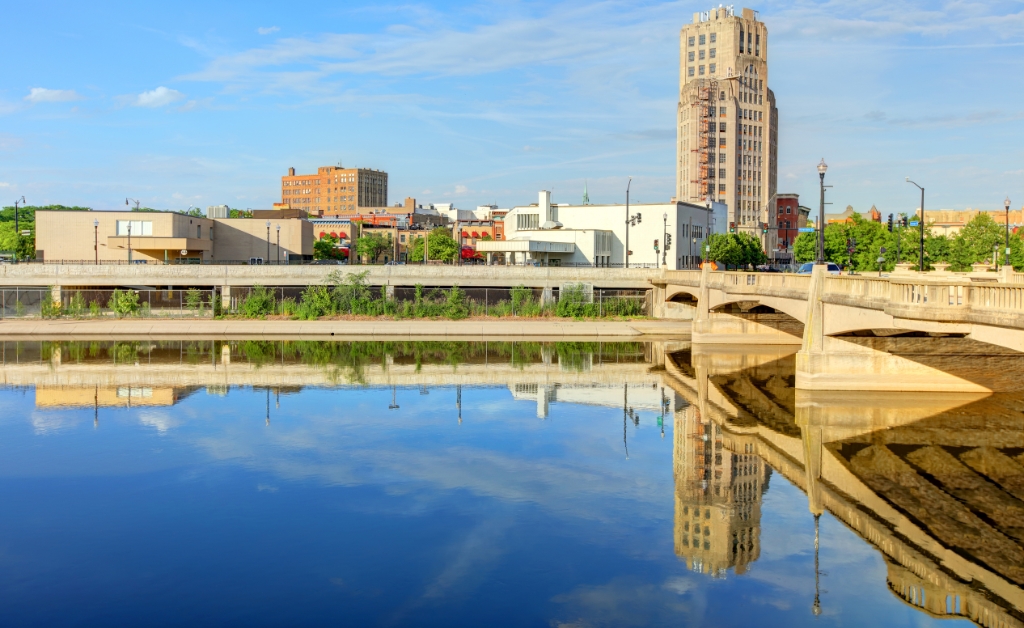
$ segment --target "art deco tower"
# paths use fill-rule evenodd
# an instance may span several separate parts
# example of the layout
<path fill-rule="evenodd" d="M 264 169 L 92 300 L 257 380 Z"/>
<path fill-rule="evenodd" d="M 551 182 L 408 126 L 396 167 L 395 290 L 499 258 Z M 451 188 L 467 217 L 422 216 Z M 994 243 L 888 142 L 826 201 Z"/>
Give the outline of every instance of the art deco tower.
<path fill-rule="evenodd" d="M 774 196 L 777 188 L 777 138 L 778 116 L 774 94 L 768 87 L 768 52 L 767 29 L 754 10 L 744 9 L 738 16 L 730 5 L 694 14 L 693 23 L 681 28 L 680 87 L 677 117 L 677 174 L 676 199 L 702 204 L 709 198 L 727 205 L 729 223 L 735 223 L 737 230 L 756 234 L 761 240 L 770 259 L 777 246 L 777 232 L 762 233 L 762 225 L 776 225 Z M 726 230 L 729 225 L 716 225 L 718 233 Z"/>

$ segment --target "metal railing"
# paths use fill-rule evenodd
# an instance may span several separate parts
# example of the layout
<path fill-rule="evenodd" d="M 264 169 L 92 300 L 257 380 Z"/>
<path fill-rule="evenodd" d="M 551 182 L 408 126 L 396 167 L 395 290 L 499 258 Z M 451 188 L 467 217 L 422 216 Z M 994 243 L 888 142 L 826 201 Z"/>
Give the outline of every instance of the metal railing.
<path fill-rule="evenodd" d="M 214 309 L 213 299 L 218 297 L 216 291 L 207 289 L 134 290 L 100 289 L 42 289 L 10 288 L 0 290 L 0 319 L 49 317 L 56 318 L 97 318 L 123 316 L 140 317 L 211 317 Z M 119 305 L 114 293 L 130 296 Z"/>

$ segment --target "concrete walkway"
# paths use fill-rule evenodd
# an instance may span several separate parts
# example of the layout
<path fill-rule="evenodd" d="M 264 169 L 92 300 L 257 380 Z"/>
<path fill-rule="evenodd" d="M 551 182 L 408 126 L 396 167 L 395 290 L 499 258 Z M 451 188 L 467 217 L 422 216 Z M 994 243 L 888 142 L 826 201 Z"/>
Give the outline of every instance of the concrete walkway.
<path fill-rule="evenodd" d="M 405 338 L 423 340 L 452 338 L 490 340 L 501 338 L 594 339 L 627 339 L 678 338 L 690 335 L 690 321 L 654 320 L 620 321 L 575 321 L 562 319 L 520 320 L 377 320 L 355 321 L 289 321 L 185 319 L 65 320 L 7 320 L 0 322 L 0 340 L 61 338 L 74 339 L 149 338 L 187 338 L 228 339 L 260 337 L 328 338 L 355 340 L 369 338 Z"/>

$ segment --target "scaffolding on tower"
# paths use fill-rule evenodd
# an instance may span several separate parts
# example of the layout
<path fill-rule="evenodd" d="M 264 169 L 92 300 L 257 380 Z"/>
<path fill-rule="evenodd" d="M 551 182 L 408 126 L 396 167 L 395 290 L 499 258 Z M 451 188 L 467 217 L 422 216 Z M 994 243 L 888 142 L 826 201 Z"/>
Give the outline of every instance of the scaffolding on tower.
<path fill-rule="evenodd" d="M 718 144 L 717 132 L 718 126 L 715 103 L 717 99 L 718 87 L 717 81 L 713 79 L 700 79 L 690 94 L 690 106 L 695 112 L 699 132 L 696 146 L 690 150 L 695 156 L 696 169 L 691 170 L 694 177 L 690 181 L 690 202 L 699 202 L 715 197 L 715 155 Z"/>

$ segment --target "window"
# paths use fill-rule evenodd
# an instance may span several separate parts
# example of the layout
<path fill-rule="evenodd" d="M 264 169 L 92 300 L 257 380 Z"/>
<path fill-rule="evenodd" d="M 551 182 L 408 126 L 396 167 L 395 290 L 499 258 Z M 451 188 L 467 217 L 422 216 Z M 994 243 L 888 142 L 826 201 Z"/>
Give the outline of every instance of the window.
<path fill-rule="evenodd" d="M 720 136 L 719 140 L 719 146 L 722 147 L 726 146 L 726 137 L 722 136 Z"/>
<path fill-rule="evenodd" d="M 692 51 L 691 50 L 688 54 L 688 60 L 689 62 L 693 62 L 695 58 L 695 53 Z"/>
<path fill-rule="evenodd" d="M 726 178 L 726 171 L 723 167 L 723 169 L 719 169 L 719 178 L 723 178 L 722 179 Z"/>
<path fill-rule="evenodd" d="M 129 236 L 129 224 L 130 226 L 130 234 L 134 236 L 152 236 L 152 221 L 129 220 L 118 220 L 116 223 L 116 236 Z"/>
<path fill-rule="evenodd" d="M 719 132 L 724 133 L 727 131 L 727 125 L 724 121 L 719 124 Z"/>
<path fill-rule="evenodd" d="M 196 238 L 198 239 L 201 239 L 202 227 L 201 225 L 197 225 L 197 234 Z"/>
<path fill-rule="evenodd" d="M 702 34 L 699 37 L 699 41 L 700 45 L 705 45 L 706 41 L 706 35 Z"/>
<path fill-rule="evenodd" d="M 715 43 L 716 42 L 717 34 L 715 33 L 711 33 L 710 36 L 710 41 L 711 43 Z"/>
<path fill-rule="evenodd" d="M 726 116 L 727 112 L 727 108 L 725 107 L 721 107 L 720 106 L 719 111 L 720 116 Z M 723 94 L 723 98 L 722 98 L 724 101 L 724 91 Z"/>
<path fill-rule="evenodd" d="M 693 45 L 694 47 L 695 40 L 693 36 L 692 36 L 688 38 L 688 45 L 692 47 Z"/>
<path fill-rule="evenodd" d="M 719 163 L 726 163 L 726 154 L 724 153 L 720 153 L 719 156 Z"/>
<path fill-rule="evenodd" d="M 540 225 L 539 218 L 539 214 L 517 214 L 517 229 L 521 230 L 538 229 Z"/>
<path fill-rule="evenodd" d="M 787 206 L 786 211 L 787 214 L 791 214 L 791 209 L 793 209 L 789 206 Z"/>
<path fill-rule="evenodd" d="M 690 76 L 690 77 L 694 76 L 694 67 L 690 66 L 688 69 L 688 76 Z"/>
<path fill-rule="evenodd" d="M 711 63 L 709 66 L 709 72 L 712 74 L 716 73 L 716 65 L 715 63 Z"/>
<path fill-rule="evenodd" d="M 706 54 L 705 50 L 701 49 L 699 52 L 699 58 L 700 60 L 704 60 L 705 58 L 705 54 Z"/>
<path fill-rule="evenodd" d="M 709 57 L 712 58 L 716 58 L 716 50 L 715 48 L 711 48 L 709 52 Z"/>
<path fill-rule="evenodd" d="M 726 185 L 724 184 L 719 184 L 719 193 L 725 193 L 726 191 Z"/>
<path fill-rule="evenodd" d="M 704 65 L 700 65 L 699 68 L 699 75 L 704 75 L 705 73 L 705 67 Z"/>
<path fill-rule="evenodd" d="M 726 101 L 726 96 L 725 91 L 721 91 L 720 94 L 720 100 L 724 101 L 725 99 Z M 722 115 L 726 114 L 725 113 L 724 108 L 722 111 Z"/>

